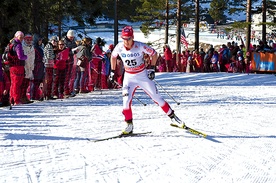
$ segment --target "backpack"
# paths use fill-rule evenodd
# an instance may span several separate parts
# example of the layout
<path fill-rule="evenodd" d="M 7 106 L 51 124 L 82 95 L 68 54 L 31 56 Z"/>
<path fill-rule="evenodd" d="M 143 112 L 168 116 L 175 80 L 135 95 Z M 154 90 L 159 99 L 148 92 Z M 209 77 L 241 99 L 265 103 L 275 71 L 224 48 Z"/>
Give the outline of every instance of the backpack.
<path fill-rule="evenodd" d="M 2 53 L 2 58 L 3 62 L 5 65 L 9 65 L 10 61 L 11 61 L 15 58 L 13 57 L 16 57 L 16 51 L 14 49 L 17 44 L 15 43 L 9 43 L 6 47 L 3 54 Z"/>

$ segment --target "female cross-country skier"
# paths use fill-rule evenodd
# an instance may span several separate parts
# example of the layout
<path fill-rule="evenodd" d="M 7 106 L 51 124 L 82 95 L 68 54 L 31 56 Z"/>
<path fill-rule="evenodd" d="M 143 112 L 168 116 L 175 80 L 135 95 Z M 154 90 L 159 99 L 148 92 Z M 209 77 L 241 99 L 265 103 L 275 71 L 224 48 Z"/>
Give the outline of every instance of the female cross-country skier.
<path fill-rule="evenodd" d="M 155 77 L 155 70 L 154 70 L 158 56 L 156 51 L 148 45 L 138 41 L 134 41 L 134 37 L 133 30 L 131 26 L 127 26 L 123 28 L 121 35 L 123 42 L 118 43 L 112 52 L 111 59 L 111 73 L 109 79 L 114 82 L 114 74 L 116 67 L 116 62 L 118 55 L 122 59 L 124 66 L 125 72 L 123 82 L 122 92 L 123 96 L 123 113 L 127 126 L 122 132 L 123 135 L 131 134 L 133 131 L 133 116 L 131 106 L 133 97 L 135 90 L 139 87 L 145 91 L 162 109 L 171 119 L 175 123 L 180 124 L 183 128 L 185 125 L 174 113 L 170 106 L 162 97 L 158 91 L 154 82 L 152 81 Z M 152 58 L 150 70 L 146 70 L 145 64 L 143 58 L 144 54 L 148 54 Z"/>

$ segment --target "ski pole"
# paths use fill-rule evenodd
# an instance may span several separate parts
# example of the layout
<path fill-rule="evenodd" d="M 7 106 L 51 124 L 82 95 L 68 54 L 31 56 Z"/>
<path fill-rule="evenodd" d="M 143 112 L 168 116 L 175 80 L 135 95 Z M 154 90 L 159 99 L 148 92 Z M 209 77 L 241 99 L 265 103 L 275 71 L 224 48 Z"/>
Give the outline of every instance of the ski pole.
<path fill-rule="evenodd" d="M 177 105 L 180 105 L 180 102 L 178 102 L 164 89 L 154 78 L 153 80 L 159 87 L 163 89 L 163 90 L 173 101 L 177 103 Z"/>
<path fill-rule="evenodd" d="M 133 99 L 134 98 L 143 105 L 146 106 L 147 104 L 143 102 L 138 98 L 133 95 Z M 121 87 L 123 86 L 116 81 L 114 81 L 115 84 Z"/>

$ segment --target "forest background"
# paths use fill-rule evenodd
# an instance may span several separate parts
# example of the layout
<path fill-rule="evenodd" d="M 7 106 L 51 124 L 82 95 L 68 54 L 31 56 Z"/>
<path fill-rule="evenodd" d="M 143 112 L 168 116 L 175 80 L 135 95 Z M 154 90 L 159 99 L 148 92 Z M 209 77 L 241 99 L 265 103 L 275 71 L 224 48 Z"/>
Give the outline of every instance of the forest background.
<path fill-rule="evenodd" d="M 28 1 L 24 0 L 20 1 L 16 0 L 2 0 L 0 3 L 0 54 L 18 29 L 26 33 L 37 33 L 41 35 L 45 38 L 44 41 L 46 42 L 52 26 L 58 26 L 58 35 L 60 38 L 63 34 L 63 21 L 67 19 L 72 19 L 76 21 L 80 27 L 85 26 L 90 26 L 95 25 L 96 18 L 103 16 L 113 19 L 116 15 L 118 20 L 124 20 L 140 22 L 142 31 L 146 33 L 150 30 L 150 26 L 157 21 L 163 21 L 167 18 L 173 23 L 176 18 L 178 0 L 30 0 Z M 244 13 L 246 10 L 247 0 L 199 0 L 200 8 L 199 16 L 202 17 L 207 14 L 211 16 L 216 22 L 225 22 L 227 15 Z M 195 1 L 185 0 L 181 0 L 181 21 L 188 22 L 195 17 Z M 262 12 L 262 4 L 260 0 L 250 0 L 256 3 L 252 9 L 253 12 Z M 268 11 L 275 9 L 276 5 L 276 2 L 271 0 L 265 0 L 267 3 L 267 7 Z M 115 4 L 117 8 L 115 12 Z"/>

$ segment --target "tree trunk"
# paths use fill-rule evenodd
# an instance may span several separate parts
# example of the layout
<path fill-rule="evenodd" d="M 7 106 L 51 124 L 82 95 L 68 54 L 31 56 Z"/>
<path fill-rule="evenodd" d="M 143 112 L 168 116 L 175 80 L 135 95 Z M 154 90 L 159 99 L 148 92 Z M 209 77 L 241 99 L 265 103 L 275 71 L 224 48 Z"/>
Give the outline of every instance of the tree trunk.
<path fill-rule="evenodd" d="M 251 31 L 251 21 L 252 23 L 251 18 L 251 5 L 252 7 L 251 2 L 252 4 L 251 0 L 247 0 L 247 13 L 246 22 L 248 23 L 247 27 L 246 40 L 246 50 L 249 51 L 250 49 Z"/>

